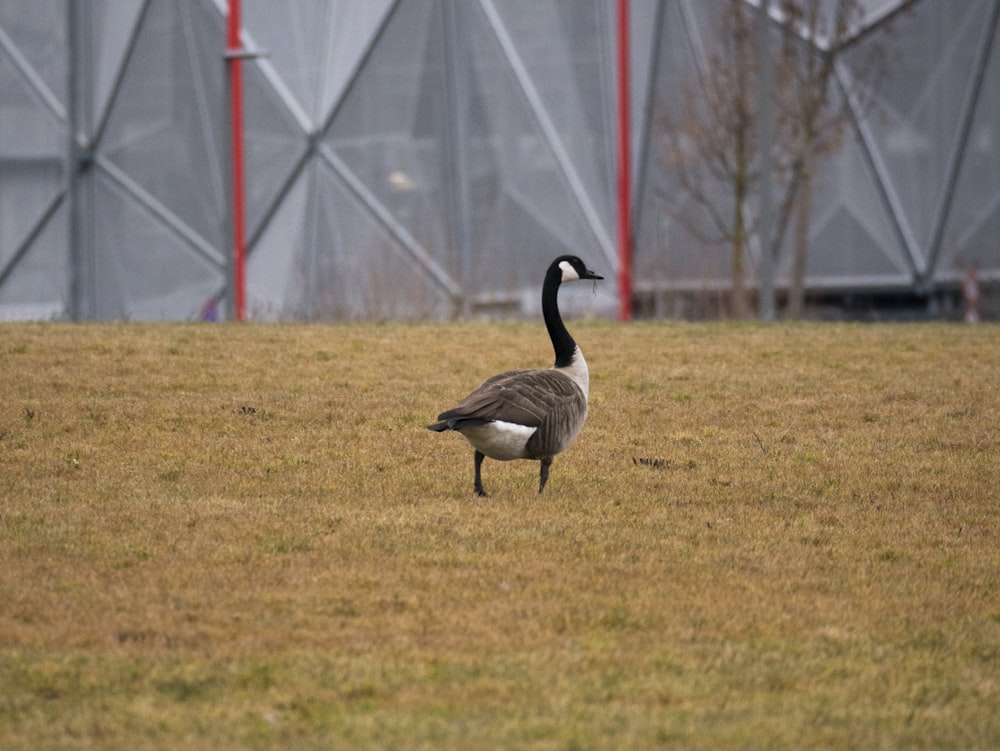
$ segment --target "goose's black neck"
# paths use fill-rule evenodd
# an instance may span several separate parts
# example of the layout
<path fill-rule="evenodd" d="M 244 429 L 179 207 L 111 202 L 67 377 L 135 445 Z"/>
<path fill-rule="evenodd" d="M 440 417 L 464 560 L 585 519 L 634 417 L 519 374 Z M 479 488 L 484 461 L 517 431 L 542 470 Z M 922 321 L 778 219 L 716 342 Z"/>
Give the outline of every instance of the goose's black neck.
<path fill-rule="evenodd" d="M 577 345 L 563 323 L 559 309 L 557 297 L 562 278 L 562 270 L 557 264 L 553 264 L 547 271 L 542 290 L 542 310 L 545 323 L 552 342 L 555 354 L 555 368 L 570 366 Z"/>

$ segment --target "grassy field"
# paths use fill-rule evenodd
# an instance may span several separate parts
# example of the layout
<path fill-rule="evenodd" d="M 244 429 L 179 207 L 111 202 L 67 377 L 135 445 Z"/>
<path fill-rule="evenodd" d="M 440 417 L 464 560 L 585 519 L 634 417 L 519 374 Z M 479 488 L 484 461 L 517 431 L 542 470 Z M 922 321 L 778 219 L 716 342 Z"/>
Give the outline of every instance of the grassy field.
<path fill-rule="evenodd" d="M 484 464 L 485 501 L 472 495 L 472 451 L 458 435 L 429 433 L 423 427 L 486 376 L 505 368 L 549 364 L 552 356 L 541 323 L 408 325 L 0 325 L 0 749 L 351 749 L 997 748 L 1000 734 L 1000 328 L 945 325 L 570 324 L 591 365 L 591 413 L 580 440 L 555 461 L 545 495 L 537 496 L 537 463 Z"/>

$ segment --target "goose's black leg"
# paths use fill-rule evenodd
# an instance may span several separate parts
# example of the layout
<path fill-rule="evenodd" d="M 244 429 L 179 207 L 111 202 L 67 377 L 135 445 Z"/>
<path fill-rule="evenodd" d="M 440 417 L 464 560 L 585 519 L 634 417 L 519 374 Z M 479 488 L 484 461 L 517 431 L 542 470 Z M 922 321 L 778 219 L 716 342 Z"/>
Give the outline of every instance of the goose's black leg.
<path fill-rule="evenodd" d="M 480 451 L 476 450 L 474 456 L 475 477 L 474 482 L 474 491 L 477 496 L 483 497 L 487 497 L 487 494 L 484 489 L 481 480 L 481 467 L 485 456 Z"/>
<path fill-rule="evenodd" d="M 540 479 L 539 494 L 541 494 L 548 479 L 549 475 L 549 469 L 553 461 L 552 457 L 545 457 L 540 460 Z"/>

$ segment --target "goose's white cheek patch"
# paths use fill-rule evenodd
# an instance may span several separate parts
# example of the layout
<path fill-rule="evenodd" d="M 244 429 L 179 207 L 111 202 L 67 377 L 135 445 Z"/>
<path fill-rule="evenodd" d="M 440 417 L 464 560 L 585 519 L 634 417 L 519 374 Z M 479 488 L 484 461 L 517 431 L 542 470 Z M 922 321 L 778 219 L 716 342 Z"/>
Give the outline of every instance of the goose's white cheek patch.
<path fill-rule="evenodd" d="M 461 434 L 478 450 L 486 456 L 493 459 L 503 461 L 525 458 L 525 446 L 530 437 L 536 432 L 537 428 L 504 421 L 495 421 L 479 426 L 461 429 Z"/>
<path fill-rule="evenodd" d="M 562 282 L 567 282 L 578 281 L 580 278 L 575 268 L 568 261 L 563 261 L 559 264 L 562 274 Z"/>

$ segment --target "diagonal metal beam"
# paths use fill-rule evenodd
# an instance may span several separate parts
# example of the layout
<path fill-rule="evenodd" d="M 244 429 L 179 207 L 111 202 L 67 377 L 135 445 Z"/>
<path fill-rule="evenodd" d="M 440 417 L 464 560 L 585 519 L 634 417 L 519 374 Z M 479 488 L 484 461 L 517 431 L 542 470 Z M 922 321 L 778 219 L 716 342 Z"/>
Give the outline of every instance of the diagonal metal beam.
<path fill-rule="evenodd" d="M 646 196 L 648 172 L 652 159 L 650 152 L 654 125 L 652 117 L 656 90 L 657 76 L 662 66 L 663 50 L 664 46 L 662 28 L 665 16 L 664 4 L 658 1 L 654 13 L 652 43 L 648 65 L 648 72 L 641 117 L 640 139 L 636 169 L 634 192 L 635 198 L 632 208 L 633 215 L 631 221 L 633 227 L 639 227 L 639 218 Z M 639 250 L 638 243 L 633 243 L 633 253 Z"/>
<path fill-rule="evenodd" d="M 111 92 L 106 101 L 104 110 L 97 121 L 92 138 L 91 148 L 95 149 L 101 141 L 121 92 L 122 84 L 132 57 L 136 49 L 138 38 L 145 21 L 152 0 L 146 0 L 137 16 L 123 54 L 111 88 Z M 79 2 L 79 0 L 70 0 L 74 2 Z"/>
<path fill-rule="evenodd" d="M 534 116 L 574 196 L 584 215 L 591 230 L 612 268 L 618 269 L 619 261 L 614 242 L 610 238 L 570 156 L 521 57 L 492 0 L 480 0 L 480 4 L 521 89 Z"/>
<path fill-rule="evenodd" d="M 11 60 L 18 71 L 41 102 L 58 120 L 65 122 L 67 118 L 67 113 L 65 108 L 58 98 L 52 91 L 1 26 L 0 29 L 0 48 Z"/>
<path fill-rule="evenodd" d="M 7 262 L 0 267 L 0 289 L 5 284 L 17 266 L 27 254 L 34 243 L 66 198 L 66 192 L 64 188 L 56 193 L 14 252 Z"/>
<path fill-rule="evenodd" d="M 313 123 L 273 64 L 263 52 L 252 58 L 265 78 L 271 86 L 288 112 L 303 132 L 308 133 L 313 129 Z M 261 50 L 245 26 L 240 31 L 240 36 L 243 48 L 250 50 Z M 228 13 L 228 0 L 214 0 L 214 5 L 221 16 L 225 19 Z"/>
<path fill-rule="evenodd" d="M 223 271 L 225 266 L 225 257 L 218 249 L 189 226 L 168 208 L 109 160 L 98 154 L 93 163 L 110 179 L 112 185 L 135 202 L 162 225 L 180 239 L 194 254 Z"/>
<path fill-rule="evenodd" d="M 395 0 L 387 8 L 382 18 L 368 41 L 367 45 L 356 61 L 355 66 L 341 90 L 338 97 L 332 105 L 323 122 L 318 132 L 324 134 L 328 131 L 350 93 L 355 87 L 362 71 L 367 67 L 367 63 L 386 31 L 402 0 Z"/>
<path fill-rule="evenodd" d="M 697 25 L 694 11 L 690 4 L 692 0 L 682 0 L 678 4 L 678 9 L 680 13 L 686 37 L 691 48 L 692 54 L 699 79 L 704 87 L 703 80 L 707 75 L 708 54 Z"/>
<path fill-rule="evenodd" d="M 955 245 L 961 247 L 967 245 L 975 235 L 983 229 L 983 225 L 992 218 L 1000 209 L 1000 192 L 997 192 L 976 205 L 967 221 L 963 223 L 962 230 L 957 236 Z M 985 273 L 988 269 L 980 268 L 981 273 Z"/>
<path fill-rule="evenodd" d="M 883 160 L 876 143 L 876 139 L 869 124 L 862 114 L 862 107 L 855 87 L 847 80 L 850 75 L 839 60 L 835 65 L 836 80 L 845 99 L 864 159 L 871 170 L 875 179 L 875 186 L 886 210 L 898 242 L 909 265 L 915 283 L 919 283 L 923 278 L 926 270 L 920 260 L 918 244 L 906 219 L 906 214 L 899 196 L 895 189 L 890 171 Z"/>
<path fill-rule="evenodd" d="M 790 27 L 796 37 L 803 42 L 823 53 L 832 53 L 836 41 L 828 35 L 822 35 L 808 28 L 805 22 L 792 20 Z M 767 21 L 771 24 L 788 24 L 789 18 L 781 4 L 772 4 L 768 2 L 765 9 Z M 753 8 L 754 12 L 759 12 L 765 4 L 762 0 L 743 0 L 744 4 Z M 858 30 L 864 26 L 864 18 L 848 32 L 848 36 L 855 34 Z"/>
<path fill-rule="evenodd" d="M 430 254 L 420 244 L 369 189 L 340 158 L 330 146 L 322 143 L 317 150 L 322 159 L 334 172 L 355 198 L 390 236 L 422 267 L 438 287 L 445 292 L 453 303 L 459 302 L 462 295 L 462 288 Z"/>
<path fill-rule="evenodd" d="M 305 146 L 294 162 L 269 203 L 265 207 L 255 225 L 247 228 L 246 249 L 247 260 L 251 257 L 260 238 L 281 206 L 299 176 L 312 156 L 311 142 L 314 124 L 265 52 L 250 58 L 275 93 L 288 114 L 297 125 L 301 133 L 310 143 Z M 251 50 L 261 49 L 245 26 L 240 31 L 240 37 L 244 48 Z M 228 0 L 214 0 L 214 6 L 224 19 L 228 13 Z"/>
<path fill-rule="evenodd" d="M 877 32 L 922 0 L 899 0 L 894 7 L 891 3 L 886 3 L 870 15 L 866 15 L 859 27 L 846 39 L 840 44 L 837 51 L 840 52 L 847 48 L 855 45 Z"/>
<path fill-rule="evenodd" d="M 280 186 L 254 226 L 249 229 L 247 239 L 247 256 L 251 256 L 259 241 L 291 190 L 307 166 L 316 156 L 321 137 L 328 131 L 349 91 L 353 88 L 366 62 L 382 36 L 401 0 L 395 0 L 386 10 L 362 53 L 358 58 L 355 67 L 329 112 L 319 124 L 312 121 L 271 61 L 264 57 L 255 59 L 255 63 L 305 137 L 306 144 L 286 175 Z M 257 48 L 251 34 L 244 28 L 241 33 L 247 48 Z M 227 0 L 214 0 L 216 8 L 224 16 L 227 12 Z"/>
<path fill-rule="evenodd" d="M 960 130 L 952 149 L 946 169 L 945 191 L 933 221 L 927 263 L 927 277 L 933 276 L 939 260 L 945 227 L 954 200 L 957 184 L 979 100 L 1000 18 L 1000 3 L 995 1 L 989 22 L 985 26 L 984 37 L 974 61 L 973 74 L 965 95 L 959 116 Z M 969 22 L 982 23 L 978 14 L 970 14 Z"/>
<path fill-rule="evenodd" d="M 204 77 L 195 77 L 192 83 L 194 91 L 192 104 L 200 125 L 201 137 L 207 154 L 227 153 L 227 144 L 224 136 L 218 143 L 216 139 L 216 130 L 213 126 L 211 99 L 218 99 L 218 93 L 208 91 L 209 81 Z M 222 167 L 223 159 L 208 159 L 205 167 L 207 171 L 213 197 L 218 203 L 214 208 L 221 216 L 228 210 L 226 198 L 229 194 L 228 181 Z M 193 63 L 198 60 L 199 49 L 195 34 L 195 21 L 192 17 L 192 6 L 188 4 L 179 4 L 177 8 L 188 60 Z"/>

